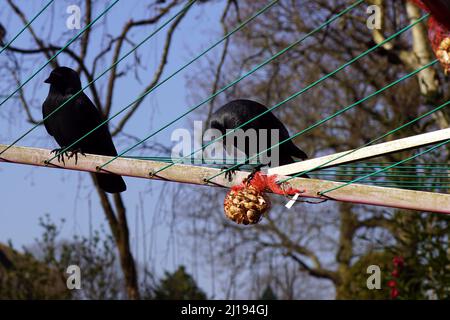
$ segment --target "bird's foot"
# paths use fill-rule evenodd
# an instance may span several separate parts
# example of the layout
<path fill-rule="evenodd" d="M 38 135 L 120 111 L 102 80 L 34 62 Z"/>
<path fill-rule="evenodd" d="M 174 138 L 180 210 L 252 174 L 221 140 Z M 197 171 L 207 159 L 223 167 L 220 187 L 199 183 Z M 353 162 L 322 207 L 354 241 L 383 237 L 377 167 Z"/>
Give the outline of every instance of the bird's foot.
<path fill-rule="evenodd" d="M 246 181 L 248 183 L 252 182 L 251 181 L 254 177 L 257 172 L 261 171 L 261 169 L 263 166 L 264 165 L 260 164 L 254 167 L 253 168 L 251 173 L 247 176 Z"/>
<path fill-rule="evenodd" d="M 78 154 L 82 154 L 80 155 L 86 156 L 86 154 L 80 149 L 82 148 L 76 148 L 78 149 L 71 150 L 69 156 L 68 154 L 68 159 L 75 157 L 75 164 L 77 164 L 78 158 Z"/>
<path fill-rule="evenodd" d="M 68 151 L 60 152 L 62 151 L 66 148 L 64 147 L 60 148 L 52 149 L 51 154 L 55 154 L 57 157 L 58 162 L 62 162 L 65 166 L 65 161 L 64 156 L 66 156 L 69 160 L 69 155 Z"/>
<path fill-rule="evenodd" d="M 221 171 L 228 170 L 225 173 L 225 177 L 230 183 L 233 179 L 233 178 L 236 174 L 236 170 L 234 169 L 230 169 L 225 166 L 221 168 Z"/>

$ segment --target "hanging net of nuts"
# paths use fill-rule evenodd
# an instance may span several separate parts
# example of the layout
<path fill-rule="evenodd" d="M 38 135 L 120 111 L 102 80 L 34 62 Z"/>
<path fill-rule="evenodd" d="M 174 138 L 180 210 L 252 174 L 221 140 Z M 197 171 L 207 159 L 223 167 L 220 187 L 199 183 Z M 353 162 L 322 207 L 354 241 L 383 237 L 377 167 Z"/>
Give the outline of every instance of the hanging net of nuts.
<path fill-rule="evenodd" d="M 450 72 L 450 1 L 446 0 L 409 0 L 424 10 L 430 13 L 431 15 L 428 22 L 428 35 L 433 51 L 443 67 L 446 75 Z"/>
<path fill-rule="evenodd" d="M 275 175 L 268 176 L 259 171 L 255 173 L 251 179 L 246 179 L 240 184 L 231 188 L 231 189 L 227 194 L 224 201 L 224 211 L 226 216 L 231 220 L 239 224 L 243 224 L 245 225 L 258 223 L 270 208 L 270 200 L 265 192 L 268 191 L 282 195 L 292 195 L 305 192 L 290 187 L 287 183 L 280 185 L 277 182 L 277 176 Z"/>

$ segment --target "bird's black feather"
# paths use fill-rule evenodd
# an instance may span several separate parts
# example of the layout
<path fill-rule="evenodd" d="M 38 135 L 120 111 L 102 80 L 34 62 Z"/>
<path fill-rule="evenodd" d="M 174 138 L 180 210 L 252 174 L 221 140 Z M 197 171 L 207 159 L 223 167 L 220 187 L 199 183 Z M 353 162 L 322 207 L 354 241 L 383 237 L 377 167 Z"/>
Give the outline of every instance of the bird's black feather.
<path fill-rule="evenodd" d="M 44 122 L 45 127 L 48 133 L 53 136 L 61 148 L 67 147 L 100 124 L 103 120 L 100 112 L 83 92 L 67 103 Z M 81 82 L 77 73 L 72 69 L 65 67 L 58 67 L 52 71 L 51 75 L 46 81 L 50 86 L 49 94 L 43 104 L 43 114 L 44 118 L 47 116 L 81 89 Z M 71 150 L 79 150 L 84 153 L 87 153 L 110 156 L 116 156 L 117 152 L 112 140 L 112 138 L 107 126 L 103 125 L 72 147 Z M 100 188 L 107 192 L 114 193 L 122 192 L 126 190 L 126 185 L 121 176 L 97 173 L 96 177 Z"/>
<path fill-rule="evenodd" d="M 212 116 L 210 122 L 210 127 L 216 129 L 225 134 L 226 130 L 230 130 L 240 126 L 255 117 L 265 112 L 265 114 L 242 127 L 242 130 L 255 129 L 258 134 L 260 129 L 273 130 L 278 130 L 279 134 L 279 142 L 289 138 L 288 131 L 282 122 L 271 112 L 263 105 L 258 102 L 242 99 L 229 102 L 218 109 Z M 307 159 L 307 155 L 301 150 L 290 140 L 278 146 L 279 160 L 277 165 L 283 165 L 295 162 L 294 158 L 298 158 L 302 160 Z M 247 158 L 250 156 L 248 143 L 245 146 L 245 150 L 242 150 L 235 142 L 236 147 L 246 154 Z M 272 140 L 269 134 L 265 145 L 269 148 L 275 145 Z M 257 135 L 258 139 L 257 143 L 260 147 L 259 135 Z M 224 146 L 226 147 L 226 139 L 223 139 Z M 263 151 L 258 149 L 258 152 Z"/>

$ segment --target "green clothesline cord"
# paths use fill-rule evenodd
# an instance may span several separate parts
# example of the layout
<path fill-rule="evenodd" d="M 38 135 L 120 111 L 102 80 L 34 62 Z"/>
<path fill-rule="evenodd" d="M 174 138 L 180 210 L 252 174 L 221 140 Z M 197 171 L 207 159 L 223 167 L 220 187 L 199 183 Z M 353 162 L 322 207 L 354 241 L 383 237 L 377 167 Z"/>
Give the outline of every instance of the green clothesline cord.
<path fill-rule="evenodd" d="M 370 161 L 372 162 L 359 163 L 359 164 L 364 165 L 388 165 L 396 162 L 374 162 Z M 443 163 L 436 162 L 432 162 L 434 163 L 428 163 L 425 165 L 429 166 L 449 166 L 449 163 L 441 162 Z M 409 167 L 416 166 L 424 165 L 423 163 L 418 163 L 414 164 L 410 164 Z M 345 164 L 342 166 L 353 166 L 351 165 L 345 165 Z"/>
<path fill-rule="evenodd" d="M 343 172 L 340 167 L 336 168 L 323 169 L 316 173 L 316 172 L 311 173 L 311 175 L 324 176 L 361 176 L 367 173 L 375 172 L 372 170 L 357 170 L 359 171 L 352 170 L 347 173 Z M 180 158 L 163 157 L 135 156 L 127 156 L 120 158 L 127 159 L 146 160 L 172 163 Z M 430 173 L 423 177 L 418 177 L 423 179 L 428 178 L 450 178 L 450 169 L 447 171 L 439 171 Z M 233 162 L 217 161 L 220 159 L 203 159 L 201 164 L 221 166 L 222 165 L 230 164 L 232 165 L 237 164 L 239 160 Z M 386 174 L 382 176 L 391 177 L 401 177 L 405 178 L 412 177 L 417 177 L 417 171 L 411 171 L 411 174 L 405 174 L 408 172 L 402 171 L 396 171 L 403 174 Z M 253 167 L 254 165 L 249 164 L 248 167 Z M 362 167 L 359 169 L 363 169 Z"/>
<path fill-rule="evenodd" d="M 419 164 L 407 166 L 400 166 L 396 168 L 411 169 L 409 168 L 416 169 L 426 169 L 445 168 L 450 169 L 450 167 L 448 163 L 432 163 L 428 164 Z M 339 165 L 339 168 L 343 167 L 344 168 L 376 168 L 386 166 L 391 164 L 395 162 L 385 162 L 383 163 L 362 163 L 360 166 L 356 165 L 349 165 L 343 164 Z"/>
<path fill-rule="evenodd" d="M 74 99 L 82 92 L 92 84 L 122 61 L 143 44 L 163 28 L 180 15 L 192 5 L 196 0 L 192 0 L 179 12 L 168 20 L 155 30 L 148 36 L 119 59 L 108 68 L 73 95 L 59 106 L 43 119 L 38 123 L 22 135 L 6 148 L 0 152 L 0 156 L 2 154 L 22 139 L 52 116 L 68 103 Z M 116 0 L 113 5 L 119 1 L 120 0 Z M 105 11 L 101 14 L 103 14 L 107 11 Z"/>
<path fill-rule="evenodd" d="M 218 95 L 236 84 L 266 65 L 305 40 L 306 39 L 318 32 L 336 20 L 340 17 L 353 9 L 363 2 L 365 0 L 360 0 L 350 6 L 315 29 L 311 31 L 295 42 L 290 45 L 255 67 L 237 79 L 217 91 L 205 100 L 189 109 L 184 113 L 175 119 L 171 121 L 159 129 L 147 136 L 143 139 L 125 150 L 118 155 L 102 165 L 97 169 L 101 169 L 116 159 L 122 156 L 141 144 L 176 122 L 206 103 L 210 101 Z"/>
<path fill-rule="evenodd" d="M 371 166 L 372 163 L 369 164 L 363 163 L 359 166 L 341 165 L 335 168 L 325 168 L 320 170 L 320 172 L 338 172 L 344 175 L 343 171 L 348 168 L 350 173 L 345 175 L 354 175 L 350 172 L 356 172 L 361 173 L 367 171 L 360 171 L 360 169 L 364 169 L 368 170 L 372 168 L 380 168 L 384 167 L 379 165 Z M 182 159 L 178 157 L 162 156 L 125 156 L 119 158 L 129 159 L 144 160 L 166 162 L 173 162 Z M 410 169 L 414 169 L 412 176 L 416 176 L 417 175 L 416 171 L 423 169 L 430 169 L 434 170 L 439 169 L 445 169 L 450 171 L 450 167 L 448 167 L 448 164 L 443 164 L 435 163 L 425 167 L 421 165 L 413 166 L 398 166 L 397 169 L 405 168 Z M 228 159 L 208 158 L 203 158 L 201 164 L 211 164 L 220 165 L 231 164 L 233 165 L 238 163 L 238 162 L 247 159 L 241 158 L 233 159 L 233 162 L 226 160 Z M 391 162 L 387 163 L 382 163 L 386 166 L 395 162 Z M 198 159 L 191 158 L 192 162 L 184 162 L 187 163 L 193 163 L 193 161 Z M 403 173 L 409 172 L 404 170 L 397 171 Z M 448 173 L 444 171 L 440 173 Z M 255 164 L 260 166 L 260 163 Z M 253 166 L 250 163 L 249 166 Z"/>
<path fill-rule="evenodd" d="M 378 170 L 375 172 L 353 180 L 344 184 L 343 185 L 328 189 L 324 191 L 317 193 L 320 195 L 324 195 L 329 192 L 337 190 L 349 185 L 363 180 L 369 177 L 371 177 L 377 175 L 378 173 L 385 172 L 385 171 L 395 167 L 395 166 L 399 165 L 416 158 L 420 156 L 430 152 L 450 142 L 450 139 L 449 139 L 423 151 L 413 156 L 411 156 L 405 159 L 387 167 L 382 169 Z"/>
<path fill-rule="evenodd" d="M 169 80 L 196 61 L 206 54 L 222 42 L 241 29 L 257 17 L 269 9 L 280 0 L 274 0 L 260 10 L 255 14 L 246 20 L 237 27 L 228 33 L 219 40 L 198 55 L 194 58 L 171 74 L 163 80 L 152 87 L 112 116 L 102 122 L 94 128 L 85 134 L 51 158 L 47 161 L 49 162 L 56 158 L 71 148 L 79 142 L 84 139 L 95 131 L 99 128 L 112 120 L 125 111 Z M 115 160 L 119 156 L 115 156 L 111 161 Z M 100 169 L 101 167 L 97 168 Z"/>
<path fill-rule="evenodd" d="M 377 138 L 372 140 L 356 149 L 350 151 L 345 153 L 344 154 L 326 162 L 316 167 L 304 172 L 310 172 L 308 171 L 316 170 L 324 166 L 329 163 L 346 156 L 362 148 L 377 142 L 394 133 L 397 132 L 406 127 L 444 108 L 450 104 L 450 100 L 445 103 L 437 107 L 406 123 L 401 126 L 394 129 L 388 132 Z M 281 183 L 291 180 L 292 178 L 300 176 L 298 173 L 280 182 Z"/>
<path fill-rule="evenodd" d="M 411 174 L 417 174 L 418 171 L 430 171 L 434 173 L 440 173 L 447 174 L 450 170 L 450 168 L 430 167 L 431 168 L 419 167 L 400 167 L 402 168 L 397 167 L 399 170 L 395 172 L 405 173 L 406 174 L 411 172 Z M 368 167 L 366 168 L 367 170 L 360 170 L 365 168 L 353 169 L 349 168 L 350 169 L 341 168 L 329 169 L 341 173 L 346 173 L 344 172 L 354 173 L 358 173 L 365 172 L 368 170 L 372 170 L 370 172 L 377 169 L 378 168 L 383 168 L 387 166 L 376 166 L 374 167 Z M 320 172 L 328 170 L 320 168 L 318 169 Z M 446 170 L 444 171 L 439 171 L 441 170 Z"/>
<path fill-rule="evenodd" d="M 371 181 L 367 183 L 372 184 L 389 184 L 387 183 L 393 184 L 418 186 L 437 185 L 446 184 L 450 183 L 448 181 L 438 182 L 430 182 L 410 181 L 395 181 L 388 180 L 384 181 Z M 346 182 L 348 183 L 352 181 L 353 180 L 337 180 L 337 182 Z"/>
<path fill-rule="evenodd" d="M 351 165 L 341 164 L 334 168 L 331 167 L 320 169 L 320 172 L 336 172 L 342 170 L 351 169 L 350 172 L 354 172 L 361 169 L 382 168 L 396 162 L 371 162 L 369 163 L 361 163 L 358 165 Z M 425 165 L 423 164 L 419 164 L 407 166 L 397 166 L 396 169 L 409 169 L 414 170 L 414 174 L 411 175 L 416 175 L 416 170 L 437 170 L 437 169 L 446 170 L 450 171 L 450 167 L 448 163 L 430 163 Z M 160 156 L 124 156 L 119 158 L 145 160 L 167 162 L 172 162 L 184 159 L 180 157 Z M 238 162 L 247 159 L 241 158 L 233 159 L 233 162 L 227 162 L 226 163 L 227 159 L 210 158 L 203 158 L 201 164 L 215 164 L 219 165 L 232 164 L 237 164 Z M 408 172 L 408 170 L 398 170 L 398 172 L 404 173 Z M 192 163 L 196 158 L 191 158 L 191 162 L 187 161 L 186 163 Z M 442 171 L 443 172 L 438 171 L 437 173 L 445 174 L 448 172 Z M 188 158 L 183 160 L 189 160 Z M 357 171 L 360 173 L 363 171 Z M 259 165 L 260 163 L 255 164 Z M 435 171 L 432 173 L 436 173 Z"/>
<path fill-rule="evenodd" d="M 367 55 L 378 48 L 382 46 L 393 39 L 411 28 L 415 25 L 427 18 L 430 14 L 426 14 L 418 20 L 397 32 L 373 47 L 367 50 L 343 65 L 338 68 L 334 71 L 330 73 L 309 85 L 305 88 L 292 95 L 274 106 L 255 117 L 251 119 L 223 135 L 215 139 L 204 145 L 199 149 L 193 152 L 185 157 L 190 157 L 210 145 L 222 139 L 226 136 L 230 134 L 264 115 L 265 114 L 277 108 L 287 102 L 299 96 L 320 83 L 334 75 L 361 58 Z M 175 164 L 170 164 L 150 174 L 156 174 L 174 165 Z M 205 179 L 205 182 L 209 181 L 209 179 Z M 225 170 L 221 172 L 225 174 Z"/>
<path fill-rule="evenodd" d="M 376 186 L 381 187 L 393 188 L 412 189 L 446 189 L 450 186 L 448 184 L 436 185 L 402 185 L 388 184 L 392 182 L 386 180 L 385 184 L 376 184 Z M 335 182 L 346 183 L 351 181 L 345 180 L 335 180 L 337 181 L 332 181 Z M 371 182 L 367 183 L 363 183 L 361 184 L 368 185 L 374 185 L 372 184 L 374 183 Z"/>
<path fill-rule="evenodd" d="M 401 186 L 389 185 L 383 185 L 382 187 L 388 188 L 405 189 L 430 189 L 439 190 L 450 189 L 450 185 L 434 186 L 411 186 L 405 187 Z"/>
<path fill-rule="evenodd" d="M 350 175 L 356 173 L 361 173 L 372 172 L 377 169 L 387 167 L 385 166 L 378 166 L 376 167 L 370 167 L 355 169 L 347 169 L 338 167 L 338 168 L 323 169 L 323 168 L 317 170 L 320 172 L 335 172 L 341 174 L 348 174 Z M 415 175 L 417 175 L 418 171 L 422 171 L 429 172 L 433 174 L 446 174 L 450 173 L 450 168 L 443 168 L 436 167 L 429 169 L 419 168 L 415 168 L 401 169 L 394 171 L 397 173 Z"/>
<path fill-rule="evenodd" d="M 45 11 L 54 1 L 55 0 L 50 0 L 31 20 L 25 24 L 25 26 L 0 50 L 0 54 L 4 52 L 23 32 Z"/>
<path fill-rule="evenodd" d="M 447 175 L 442 175 L 438 174 L 434 175 L 432 174 L 428 174 L 423 176 L 415 174 L 406 175 L 400 174 L 389 174 L 389 173 L 381 175 L 378 175 L 375 177 L 380 178 L 413 178 L 417 180 L 436 179 L 450 179 L 450 173 L 449 171 Z M 363 176 L 366 174 L 374 172 L 366 172 L 368 171 L 356 174 L 329 173 L 321 173 L 323 172 L 315 173 L 311 173 L 310 176 L 324 176 L 343 177 L 347 177 L 351 176 L 355 177 L 359 176 Z"/>
<path fill-rule="evenodd" d="M 450 167 L 447 171 L 434 171 L 423 176 L 418 176 L 416 171 L 412 171 L 412 173 L 407 175 L 405 171 L 389 171 L 392 173 L 381 174 L 383 175 L 377 175 L 377 178 L 389 178 L 393 177 L 398 178 L 416 178 L 417 180 L 432 179 L 450 179 Z M 375 169 L 369 171 L 367 170 L 357 171 L 357 173 L 353 170 L 347 173 L 342 172 L 340 167 L 335 169 L 333 168 L 323 169 L 318 172 L 310 173 L 310 176 L 328 176 L 339 177 L 358 176 L 362 176 L 368 173 L 372 173 Z M 146 156 L 127 156 L 120 158 L 129 159 L 146 160 L 164 162 L 172 163 L 180 158 L 163 157 L 159 157 L 155 156 L 154 157 Z M 202 164 L 217 166 L 222 166 L 227 164 L 232 165 L 236 164 L 238 160 L 232 163 L 223 161 L 222 162 L 218 162 L 219 159 L 203 159 Z M 252 164 L 247 166 L 250 168 L 253 168 Z M 435 169 L 440 167 L 434 167 Z M 396 174 L 397 172 L 402 174 Z"/>
<path fill-rule="evenodd" d="M 0 107 L 6 102 L 14 95 L 18 92 L 42 70 L 71 44 L 77 39 L 89 28 L 94 24 L 104 15 L 115 5 L 116 5 L 119 0 L 115 0 L 96 18 L 87 25 L 81 30 L 68 42 L 51 57 L 47 61 L 47 62 L 40 67 L 30 76 L 22 83 L 0 103 Z"/>

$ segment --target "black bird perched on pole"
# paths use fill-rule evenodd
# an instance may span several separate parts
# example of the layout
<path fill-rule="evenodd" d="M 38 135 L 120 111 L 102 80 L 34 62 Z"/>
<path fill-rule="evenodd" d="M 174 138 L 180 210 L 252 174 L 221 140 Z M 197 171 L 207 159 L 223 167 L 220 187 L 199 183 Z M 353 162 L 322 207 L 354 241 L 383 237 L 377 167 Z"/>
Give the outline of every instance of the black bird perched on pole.
<path fill-rule="evenodd" d="M 289 138 L 288 131 L 282 122 L 271 112 L 267 112 L 268 108 L 258 102 L 242 99 L 229 102 L 221 107 L 217 111 L 213 113 L 210 122 L 210 127 L 218 130 L 224 135 L 227 130 L 231 130 L 241 125 L 266 111 L 264 115 L 245 125 L 241 129 L 245 131 L 249 129 L 255 129 L 257 133 L 257 141 L 254 141 L 259 149 L 260 141 L 259 130 L 266 129 L 268 133 L 265 144 L 266 148 L 272 147 L 277 143 Z M 273 148 L 273 150 L 277 149 L 279 157 L 277 165 L 285 165 L 295 162 L 294 157 L 303 160 L 307 159 L 307 155 L 301 150 L 290 140 L 289 140 L 277 147 Z M 246 141 L 244 150 L 242 150 L 242 145 L 239 146 L 235 139 L 234 146 L 246 154 L 247 159 L 255 154 L 250 154 L 250 142 Z M 278 130 L 279 137 L 279 141 L 272 141 L 270 132 L 272 130 Z M 224 147 L 226 147 L 226 136 L 223 140 Z M 257 150 L 259 152 L 264 150 Z"/>
<path fill-rule="evenodd" d="M 103 120 L 100 112 L 90 100 L 87 95 L 82 92 L 50 117 L 43 122 L 48 133 L 54 137 L 61 149 L 56 149 L 52 152 L 59 152 L 67 147 L 100 124 Z M 50 84 L 49 94 L 43 104 L 43 114 L 44 118 L 47 116 L 72 96 L 82 89 L 79 75 L 73 69 L 66 67 L 58 67 L 53 70 L 48 78 L 44 82 Z M 116 156 L 117 152 L 112 140 L 111 135 L 106 125 L 103 125 L 72 147 L 71 148 L 69 158 L 73 156 L 77 157 L 78 153 L 89 153 L 110 156 Z M 118 193 L 126 190 L 126 185 L 121 176 L 111 174 L 99 173 L 95 174 L 99 187 L 103 190 L 110 193 Z M 64 154 L 61 159 L 64 161 Z"/>

